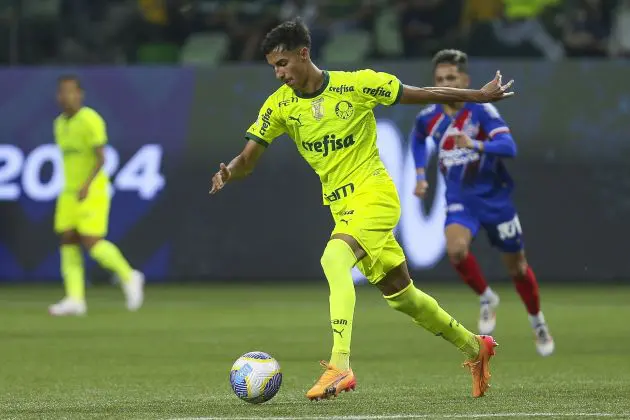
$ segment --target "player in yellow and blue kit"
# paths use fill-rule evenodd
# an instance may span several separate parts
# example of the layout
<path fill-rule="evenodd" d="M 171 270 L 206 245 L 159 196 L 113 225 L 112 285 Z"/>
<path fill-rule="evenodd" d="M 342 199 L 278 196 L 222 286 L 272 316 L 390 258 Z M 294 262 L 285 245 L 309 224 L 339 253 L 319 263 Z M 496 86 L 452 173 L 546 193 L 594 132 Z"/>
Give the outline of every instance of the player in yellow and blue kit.
<path fill-rule="evenodd" d="M 321 362 L 325 368 L 323 375 L 307 393 L 309 399 L 327 398 L 356 387 L 356 379 L 349 362 L 355 295 L 351 270 L 356 264 L 370 281 L 380 289 L 389 306 L 411 317 L 415 322 L 434 334 L 442 337 L 464 352 L 473 377 L 473 397 L 482 396 L 489 386 L 489 360 L 496 344 L 490 336 L 475 336 L 442 309 L 435 300 L 414 286 L 408 272 L 404 253 L 392 234 L 400 216 L 400 204 L 396 189 L 380 158 L 376 143 L 376 124 L 373 109 L 376 105 L 415 104 L 456 101 L 489 102 L 511 96 L 507 91 L 511 84 L 501 85 L 500 73 L 479 91 L 448 88 L 419 88 L 403 85 L 394 75 L 368 70 L 349 72 L 320 70 L 310 59 L 310 34 L 302 22 L 296 20 L 283 23 L 268 33 L 263 42 L 262 48 L 268 62 L 283 85 L 265 101 L 256 120 L 246 132 L 247 142 L 243 151 L 227 165 L 222 164 L 212 180 L 211 194 L 217 193 L 228 181 L 243 178 L 251 173 L 258 159 L 275 138 L 286 133 L 293 139 L 301 155 L 321 178 L 323 204 L 329 206 L 336 225 L 320 260 L 330 288 L 330 315 L 333 339 L 333 346 L 330 362 Z"/>
<path fill-rule="evenodd" d="M 64 188 L 57 200 L 54 224 L 55 232 L 61 237 L 61 270 L 64 282 L 66 295 L 61 301 L 49 307 L 49 313 L 53 315 L 82 315 L 86 313 L 84 271 L 81 245 L 85 246 L 89 253 L 101 266 L 114 272 L 121 281 L 128 309 L 136 310 L 142 305 L 143 297 L 144 276 L 139 271 L 133 270 L 118 248 L 110 242 L 104 239 L 107 233 L 110 203 L 109 180 L 103 169 L 104 159 L 104 147 L 107 142 L 106 125 L 101 116 L 94 110 L 83 105 L 83 91 L 78 78 L 74 76 L 63 76 L 59 79 L 57 97 L 63 113 L 54 120 L 54 134 L 56 142 L 62 153 L 64 177 Z"/>

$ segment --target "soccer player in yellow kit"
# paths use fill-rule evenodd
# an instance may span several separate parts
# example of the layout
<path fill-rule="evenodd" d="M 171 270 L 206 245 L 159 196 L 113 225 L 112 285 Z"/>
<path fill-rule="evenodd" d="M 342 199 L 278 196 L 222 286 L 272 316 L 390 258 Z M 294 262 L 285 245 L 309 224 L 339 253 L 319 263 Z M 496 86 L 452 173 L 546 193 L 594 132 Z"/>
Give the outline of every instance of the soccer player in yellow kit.
<path fill-rule="evenodd" d="M 300 20 L 283 23 L 269 32 L 262 43 L 262 49 L 277 78 L 284 84 L 264 102 L 257 119 L 246 132 L 247 142 L 242 152 L 227 165 L 222 163 L 219 170 L 213 177 L 210 193 L 214 194 L 231 181 L 243 178 L 251 173 L 261 155 L 277 136 L 286 133 L 294 140 L 299 152 L 321 178 L 323 204 L 329 206 L 336 225 L 320 259 L 330 290 L 329 298 L 333 345 L 330 361 L 321 363 L 326 370 L 306 395 L 311 400 L 327 398 L 356 387 L 356 379 L 349 362 L 350 347 L 355 300 L 355 291 L 350 269 L 356 265 L 373 285 L 379 288 L 389 306 L 411 317 L 414 322 L 432 333 L 449 341 L 465 354 L 472 375 L 473 397 L 482 397 L 489 385 L 489 360 L 496 344 L 491 336 L 477 336 L 466 329 L 439 306 L 436 300 L 415 287 L 409 275 L 404 254 L 393 233 L 401 212 L 397 191 L 379 156 L 376 144 L 376 123 L 372 108 L 379 105 L 496 101 L 512 95 L 508 90 L 512 82 L 502 86 L 500 74 L 480 90 L 445 88 L 420 88 L 404 85 L 394 75 L 368 70 L 349 72 L 320 70 L 310 59 L 310 33 Z"/>
<path fill-rule="evenodd" d="M 63 157 L 64 187 L 57 200 L 54 224 L 54 228 L 61 240 L 61 271 L 64 282 L 66 295 L 61 301 L 49 307 L 49 313 L 56 316 L 71 315 L 82 315 L 86 313 L 84 271 L 81 244 L 85 247 L 91 257 L 103 267 L 114 272 L 121 282 L 128 310 L 134 311 L 140 308 L 143 302 L 144 275 L 132 268 L 120 251 L 114 244 L 104 239 L 107 233 L 110 203 L 109 180 L 103 169 L 104 159 L 104 147 L 107 142 L 106 125 L 101 116 L 93 109 L 83 105 L 83 92 L 79 79 L 74 76 L 62 76 L 58 82 L 57 98 L 63 113 L 54 120 L 54 137 Z"/>

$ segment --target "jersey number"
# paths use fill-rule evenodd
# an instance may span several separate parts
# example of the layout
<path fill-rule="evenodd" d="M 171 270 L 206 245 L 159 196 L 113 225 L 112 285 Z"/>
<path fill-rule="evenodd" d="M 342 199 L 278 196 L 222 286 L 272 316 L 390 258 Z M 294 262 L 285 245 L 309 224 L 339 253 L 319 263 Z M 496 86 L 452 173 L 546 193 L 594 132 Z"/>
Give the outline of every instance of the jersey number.
<path fill-rule="evenodd" d="M 522 235 L 522 230 L 521 225 L 519 219 L 516 214 L 512 220 L 502 223 L 497 226 L 497 230 L 501 241 L 504 241 L 508 239 L 513 239 L 518 235 Z"/>

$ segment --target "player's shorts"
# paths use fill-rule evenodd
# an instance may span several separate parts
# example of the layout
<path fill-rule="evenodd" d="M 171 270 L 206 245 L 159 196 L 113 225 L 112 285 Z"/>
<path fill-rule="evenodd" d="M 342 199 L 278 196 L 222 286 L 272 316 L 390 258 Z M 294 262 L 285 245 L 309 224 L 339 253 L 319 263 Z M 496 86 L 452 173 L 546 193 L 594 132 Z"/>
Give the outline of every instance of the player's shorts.
<path fill-rule="evenodd" d="M 57 199 L 54 223 L 54 231 L 59 234 L 68 231 L 75 230 L 84 236 L 104 237 L 107 235 L 110 204 L 110 198 L 107 192 L 91 191 L 83 201 L 78 201 L 78 193 L 72 192 L 62 192 Z"/>
<path fill-rule="evenodd" d="M 378 283 L 389 271 L 405 262 L 405 254 L 392 233 L 398 223 L 401 212 L 399 197 L 395 185 L 389 175 L 383 170 L 370 177 L 346 197 L 330 204 L 330 209 L 335 222 L 335 227 L 331 235 L 338 234 L 346 234 L 354 237 L 368 255 L 356 264 L 372 285 Z"/>
<path fill-rule="evenodd" d="M 445 226 L 453 224 L 458 224 L 468 228 L 471 232 L 474 239 L 481 227 L 486 231 L 490 244 L 505 253 L 515 253 L 521 251 L 524 247 L 523 235 L 521 225 L 515 208 L 511 202 L 504 202 L 500 205 L 479 207 L 474 205 L 452 202 L 447 205 L 447 216 L 445 222 Z"/>

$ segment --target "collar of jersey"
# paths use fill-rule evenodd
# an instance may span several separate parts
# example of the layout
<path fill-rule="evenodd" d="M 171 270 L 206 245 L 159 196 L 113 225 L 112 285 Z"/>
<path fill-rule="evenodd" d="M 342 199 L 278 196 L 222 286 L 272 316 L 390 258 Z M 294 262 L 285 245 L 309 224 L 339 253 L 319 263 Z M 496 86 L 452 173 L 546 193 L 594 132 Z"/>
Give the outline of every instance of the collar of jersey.
<path fill-rule="evenodd" d="M 295 93 L 299 98 L 308 99 L 314 98 L 318 96 L 324 92 L 327 87 L 329 83 L 330 77 L 329 73 L 325 70 L 323 70 L 323 74 L 324 78 L 322 85 L 319 89 L 312 93 L 303 93 L 296 91 Z"/>
<path fill-rule="evenodd" d="M 85 106 L 81 106 L 77 112 L 73 115 L 72 116 L 68 116 L 64 113 L 62 113 L 64 119 L 67 121 L 73 120 L 76 116 L 84 110 Z"/>
<path fill-rule="evenodd" d="M 466 102 L 455 114 L 451 115 L 448 114 L 444 108 L 445 107 L 441 104 L 436 104 L 437 110 L 447 118 L 456 119 L 458 115 L 459 115 L 465 110 L 469 109 L 469 108 L 471 104 L 472 103 Z"/>

